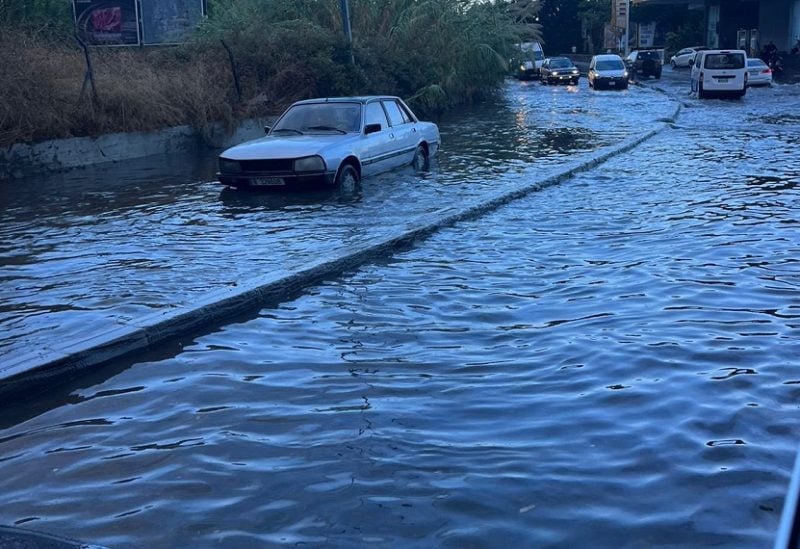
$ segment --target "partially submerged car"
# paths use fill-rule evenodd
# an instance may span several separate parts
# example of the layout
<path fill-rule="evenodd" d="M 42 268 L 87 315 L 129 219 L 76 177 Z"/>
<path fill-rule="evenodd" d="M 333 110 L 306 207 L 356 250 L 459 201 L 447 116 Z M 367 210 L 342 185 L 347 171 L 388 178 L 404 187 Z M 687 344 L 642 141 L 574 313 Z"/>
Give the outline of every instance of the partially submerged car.
<path fill-rule="evenodd" d="M 747 61 L 748 79 L 747 84 L 749 87 L 758 86 L 771 86 L 773 79 L 772 70 L 761 58 L 748 58 Z"/>
<path fill-rule="evenodd" d="M 538 42 L 524 42 L 515 45 L 516 55 L 511 61 L 511 66 L 516 67 L 516 77 L 520 80 L 528 80 L 539 77 L 540 71 L 545 58 L 541 44 Z"/>
<path fill-rule="evenodd" d="M 219 183 L 238 188 L 291 187 L 302 188 L 323 185 L 348 189 L 354 189 L 362 178 L 409 164 L 420 170 L 427 169 L 430 160 L 437 152 L 440 145 L 440 134 L 436 124 L 419 120 L 401 98 L 391 96 L 354 97 L 310 99 L 294 103 L 277 120 L 265 137 L 243 143 L 228 149 L 219 155 Z"/>
<path fill-rule="evenodd" d="M 704 50 L 697 53 L 691 69 L 691 91 L 697 93 L 697 97 L 701 99 L 710 96 L 711 94 L 724 95 L 740 98 L 746 94 L 749 75 L 746 62 L 747 55 L 744 50 Z"/>
<path fill-rule="evenodd" d="M 646 78 L 653 75 L 656 79 L 660 79 L 662 74 L 662 56 L 663 50 L 651 49 L 645 50 L 635 50 L 630 53 L 625 60 L 628 71 L 633 78 L 639 75 Z"/>
<path fill-rule="evenodd" d="M 587 80 L 590 87 L 597 89 L 604 87 L 609 88 L 627 89 L 628 85 L 629 74 L 623 60 L 619 55 L 613 54 L 601 54 L 596 55 L 591 58 Z"/>
<path fill-rule="evenodd" d="M 578 69 L 568 57 L 554 57 L 545 59 L 540 70 L 541 83 L 550 84 L 566 83 L 574 85 L 578 84 L 580 73 Z"/>

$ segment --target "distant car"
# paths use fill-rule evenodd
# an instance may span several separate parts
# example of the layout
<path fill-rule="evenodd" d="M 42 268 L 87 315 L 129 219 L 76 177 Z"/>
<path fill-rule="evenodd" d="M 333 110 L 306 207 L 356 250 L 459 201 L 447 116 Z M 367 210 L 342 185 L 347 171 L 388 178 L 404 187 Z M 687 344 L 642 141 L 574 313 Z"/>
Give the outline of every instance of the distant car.
<path fill-rule="evenodd" d="M 631 76 L 635 77 L 639 75 L 645 78 L 653 76 L 657 79 L 661 79 L 662 69 L 662 59 L 660 50 L 634 50 L 629 54 L 625 60 L 626 65 Z"/>
<path fill-rule="evenodd" d="M 746 61 L 747 56 L 745 50 L 705 50 L 698 52 L 692 67 L 690 79 L 692 92 L 696 92 L 699 99 L 705 98 L 713 94 L 730 96 L 739 98 L 743 97 L 746 93 L 749 76 Z"/>
<path fill-rule="evenodd" d="M 601 55 L 596 55 L 591 58 L 588 75 L 588 82 L 589 86 L 595 89 L 605 88 L 612 88 L 627 89 L 629 74 L 621 57 L 615 54 L 603 54 Z"/>
<path fill-rule="evenodd" d="M 748 58 L 747 63 L 748 81 L 747 85 L 751 87 L 754 86 L 771 86 L 773 78 L 772 71 L 768 65 L 761 58 Z"/>
<path fill-rule="evenodd" d="M 515 45 L 516 56 L 511 60 L 512 66 L 514 66 L 516 71 L 516 77 L 520 80 L 528 80 L 539 77 L 541 67 L 545 58 L 541 44 L 538 42 L 524 42 Z"/>
<path fill-rule="evenodd" d="M 675 53 L 670 59 L 670 64 L 672 68 L 685 67 L 691 66 L 697 52 L 708 49 L 706 46 L 696 46 L 694 47 L 690 47 L 684 48 Z"/>
<path fill-rule="evenodd" d="M 540 70 L 540 78 L 542 82 L 548 84 L 567 83 L 575 85 L 579 82 L 580 72 L 570 59 L 566 57 L 554 57 L 545 59 Z"/>
<path fill-rule="evenodd" d="M 287 109 L 267 131 L 267 136 L 231 147 L 220 154 L 218 179 L 221 184 L 237 188 L 331 186 L 354 189 L 362 178 L 406 165 L 412 165 L 418 169 L 426 169 L 430 158 L 435 155 L 440 145 L 440 134 L 436 124 L 419 120 L 401 98 L 390 96 L 355 97 L 314 99 L 296 102 Z"/>

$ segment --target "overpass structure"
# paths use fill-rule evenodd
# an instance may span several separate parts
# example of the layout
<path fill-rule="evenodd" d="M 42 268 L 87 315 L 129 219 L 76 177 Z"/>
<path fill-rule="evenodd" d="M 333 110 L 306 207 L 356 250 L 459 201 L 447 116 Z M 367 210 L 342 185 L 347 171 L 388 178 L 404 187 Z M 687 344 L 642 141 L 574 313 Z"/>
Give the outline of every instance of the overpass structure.
<path fill-rule="evenodd" d="M 761 48 L 770 42 L 774 43 L 780 51 L 789 51 L 800 38 L 800 0 L 632 0 L 636 5 L 684 4 L 692 13 L 692 17 L 701 18 L 705 23 L 705 45 L 711 48 L 730 48 L 745 49 L 752 55 L 757 55 Z M 615 0 L 625 2 L 630 0 Z"/>

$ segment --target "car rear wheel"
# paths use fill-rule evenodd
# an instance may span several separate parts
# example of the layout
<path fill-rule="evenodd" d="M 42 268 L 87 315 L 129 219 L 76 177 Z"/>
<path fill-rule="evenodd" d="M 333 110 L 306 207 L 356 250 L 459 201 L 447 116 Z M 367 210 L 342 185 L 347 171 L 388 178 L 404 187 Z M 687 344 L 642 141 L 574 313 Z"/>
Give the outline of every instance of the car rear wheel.
<path fill-rule="evenodd" d="M 355 192 L 360 181 L 360 177 L 357 170 L 353 165 L 348 163 L 341 166 L 335 180 L 335 186 L 344 192 Z"/>
<path fill-rule="evenodd" d="M 426 171 L 429 167 L 429 157 L 427 149 L 422 145 L 418 145 L 415 151 L 414 157 L 412 163 L 412 165 L 416 171 Z"/>

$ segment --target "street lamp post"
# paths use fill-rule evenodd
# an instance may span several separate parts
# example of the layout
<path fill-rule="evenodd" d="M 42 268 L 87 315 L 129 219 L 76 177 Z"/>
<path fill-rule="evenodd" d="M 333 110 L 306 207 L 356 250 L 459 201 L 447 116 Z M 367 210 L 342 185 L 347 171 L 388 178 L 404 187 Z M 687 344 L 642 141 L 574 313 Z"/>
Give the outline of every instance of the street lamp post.
<path fill-rule="evenodd" d="M 630 15 L 630 0 L 624 0 L 625 6 L 625 23 L 624 42 L 623 47 L 624 55 L 627 56 L 629 52 L 629 37 Z"/>

